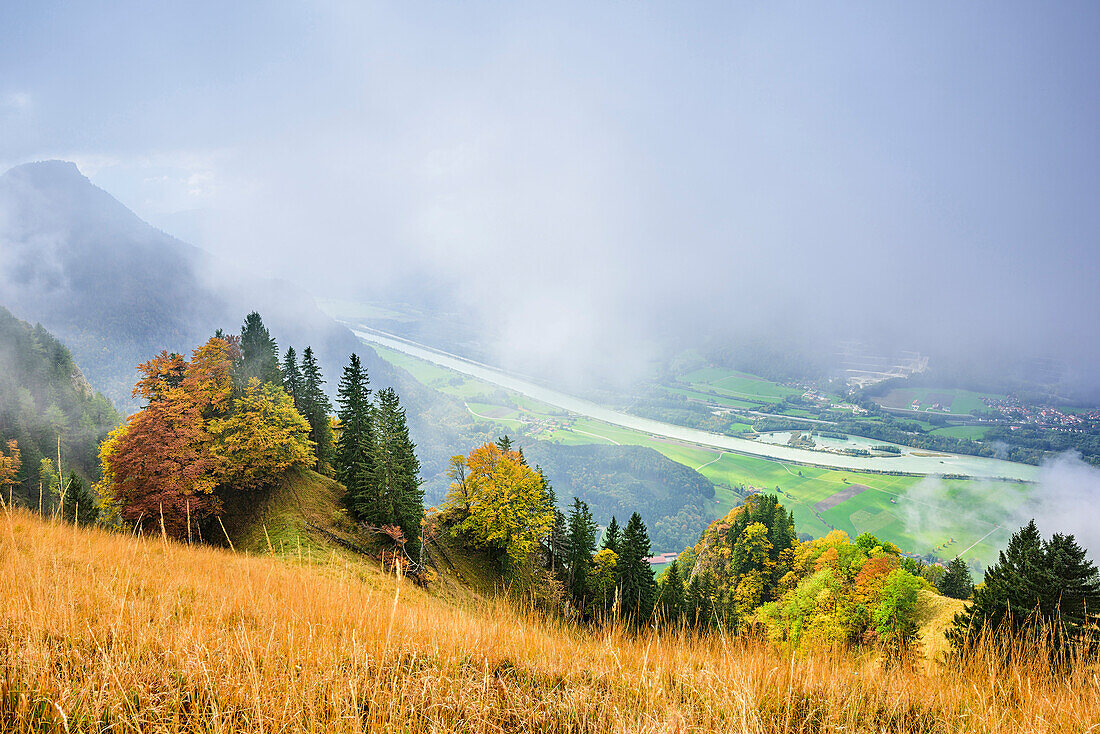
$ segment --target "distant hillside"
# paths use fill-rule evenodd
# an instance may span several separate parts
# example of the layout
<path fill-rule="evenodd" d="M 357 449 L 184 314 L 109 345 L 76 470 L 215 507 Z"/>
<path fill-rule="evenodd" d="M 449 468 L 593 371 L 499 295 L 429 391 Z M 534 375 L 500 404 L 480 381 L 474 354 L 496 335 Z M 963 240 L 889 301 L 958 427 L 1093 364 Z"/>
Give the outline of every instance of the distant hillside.
<path fill-rule="evenodd" d="M 81 174 L 74 164 L 58 160 L 19 165 L 0 177 L 0 303 L 5 303 L 21 318 L 42 323 L 71 348 L 78 362 L 85 367 L 89 380 L 121 408 L 135 407 L 129 395 L 136 377 L 135 366 L 163 349 L 182 351 L 202 342 L 219 327 L 235 333 L 244 314 L 259 309 L 282 346 L 312 344 L 328 376 L 359 346 L 353 335 L 320 312 L 310 296 L 286 283 L 258 278 L 254 273 L 236 271 L 209 254 L 155 229 Z"/>
<path fill-rule="evenodd" d="M 653 548 L 660 551 L 677 550 L 694 543 L 706 527 L 709 519 L 708 502 L 713 503 L 715 491 L 711 482 L 694 470 L 670 459 L 650 448 L 635 446 L 578 445 L 571 446 L 540 442 L 523 446 L 528 462 L 541 466 L 551 479 L 560 502 L 564 507 L 574 495 L 587 502 L 597 521 L 604 526 L 614 514 L 621 525 L 636 510 L 647 523 Z"/>
<path fill-rule="evenodd" d="M 45 456 L 56 462 L 58 435 L 61 439 L 63 471 L 75 470 L 86 479 L 98 478 L 98 446 L 108 432 L 121 422 L 121 418 L 107 399 L 92 389 L 67 348 L 41 326 L 33 326 L 17 319 L 0 305 L 0 446 L 13 438 L 17 440 L 23 457 L 17 492 L 24 500 L 37 502 L 39 464 Z"/>

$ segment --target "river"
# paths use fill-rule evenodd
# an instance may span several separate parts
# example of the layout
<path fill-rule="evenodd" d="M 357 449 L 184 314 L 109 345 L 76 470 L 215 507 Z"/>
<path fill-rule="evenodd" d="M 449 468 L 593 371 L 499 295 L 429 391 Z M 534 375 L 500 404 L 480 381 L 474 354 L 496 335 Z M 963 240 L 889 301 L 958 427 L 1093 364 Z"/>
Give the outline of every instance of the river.
<path fill-rule="evenodd" d="M 654 420 L 625 413 L 544 386 L 530 380 L 507 373 L 491 366 L 386 333 L 358 326 L 351 327 L 354 334 L 367 344 L 377 344 L 527 396 L 563 410 L 607 423 L 660 437 L 730 452 L 776 460 L 842 470 L 888 471 L 919 475 L 964 475 L 977 478 L 998 478 L 1032 481 L 1037 477 L 1038 468 L 1030 465 L 989 458 L 954 454 L 918 455 L 924 452 L 906 447 L 904 455 L 888 457 L 858 457 L 796 448 L 729 436 Z"/>

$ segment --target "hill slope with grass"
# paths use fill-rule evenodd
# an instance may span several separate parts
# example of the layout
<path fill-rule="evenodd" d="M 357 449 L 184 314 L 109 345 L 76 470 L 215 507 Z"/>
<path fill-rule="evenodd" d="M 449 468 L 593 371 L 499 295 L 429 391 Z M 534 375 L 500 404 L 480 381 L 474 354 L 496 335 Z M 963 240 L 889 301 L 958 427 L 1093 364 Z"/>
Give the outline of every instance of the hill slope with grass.
<path fill-rule="evenodd" d="M 339 550 L 299 561 L 289 554 L 276 558 L 50 523 L 18 509 L 0 515 L 0 717 L 6 731 L 150 731 L 319 732 L 368 731 L 701 731 L 807 732 L 836 731 L 979 732 L 1085 731 L 1100 718 L 1100 685 L 1086 669 L 1056 676 L 1038 666 L 1013 666 L 994 675 L 984 663 L 953 665 L 949 672 L 931 664 L 889 665 L 874 656 L 815 651 L 786 658 L 753 639 L 646 630 L 635 634 L 616 627 L 598 630 L 545 621 L 502 599 L 453 605 Z"/>

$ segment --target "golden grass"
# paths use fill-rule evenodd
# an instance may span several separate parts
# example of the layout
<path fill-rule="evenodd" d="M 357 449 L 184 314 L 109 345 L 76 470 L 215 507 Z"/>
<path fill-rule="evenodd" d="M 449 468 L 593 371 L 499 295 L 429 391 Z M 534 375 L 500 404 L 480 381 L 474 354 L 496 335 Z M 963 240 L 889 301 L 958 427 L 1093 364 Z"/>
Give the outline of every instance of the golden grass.
<path fill-rule="evenodd" d="M 636 637 L 619 630 L 582 630 L 541 620 L 500 601 L 465 608 L 447 604 L 410 585 L 338 558 L 324 566 L 304 564 L 48 524 L 25 512 L 0 514 L 0 727 L 3 731 L 294 732 L 407 731 L 720 732 L 1086 732 L 1100 723 L 1100 681 L 1085 665 L 1055 677 L 1033 663 L 999 671 L 979 661 L 945 670 L 919 664 L 884 666 L 874 655 L 826 652 L 784 657 L 755 642 L 649 631 Z"/>

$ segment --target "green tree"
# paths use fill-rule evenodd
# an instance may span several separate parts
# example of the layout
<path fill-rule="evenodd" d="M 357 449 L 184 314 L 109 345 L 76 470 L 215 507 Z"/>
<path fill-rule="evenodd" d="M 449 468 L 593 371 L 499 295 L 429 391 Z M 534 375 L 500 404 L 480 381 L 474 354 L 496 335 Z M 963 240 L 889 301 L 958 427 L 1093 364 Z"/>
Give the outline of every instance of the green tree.
<path fill-rule="evenodd" d="M 567 570 L 566 584 L 568 593 L 574 607 L 584 616 L 592 595 L 590 580 L 592 557 L 596 549 L 596 535 L 597 525 L 592 516 L 586 503 L 575 497 L 568 518 L 568 527 L 565 542 L 565 558 Z"/>
<path fill-rule="evenodd" d="M 389 525 L 393 520 L 392 507 L 384 507 L 378 494 L 375 459 L 376 454 L 374 409 L 370 401 L 369 378 L 357 355 L 353 353 L 344 371 L 339 385 L 337 401 L 339 407 L 340 433 L 335 445 L 334 458 L 335 478 L 346 487 L 345 503 L 358 521 Z"/>
<path fill-rule="evenodd" d="M 284 359 L 282 371 L 284 388 L 291 397 L 296 408 L 300 411 L 303 392 L 303 377 L 298 364 L 296 352 L 292 346 L 288 346 Z"/>
<path fill-rule="evenodd" d="M 238 389 L 243 389 L 251 378 L 257 378 L 263 383 L 282 384 L 282 377 L 279 370 L 277 345 L 257 312 L 253 312 L 247 315 L 242 326 L 240 343 L 241 355 L 240 363 L 235 367 L 234 382 Z"/>
<path fill-rule="evenodd" d="M 621 611 L 625 618 L 638 625 L 643 625 L 648 622 L 653 612 L 656 589 L 653 570 L 648 561 L 651 551 L 648 532 L 639 514 L 634 512 L 623 531 L 622 546 L 618 564 L 621 594 Z"/>
<path fill-rule="evenodd" d="M 1041 603 L 1045 615 L 1054 622 L 1057 643 L 1061 644 L 1079 638 L 1091 625 L 1095 626 L 1100 620 L 1100 577 L 1095 566 L 1086 557 L 1086 550 L 1077 544 L 1073 535 L 1054 534 L 1049 542 L 1044 544 L 1044 558 L 1051 577 Z"/>
<path fill-rule="evenodd" d="M 553 524 L 549 535 L 546 540 L 544 550 L 546 570 L 560 577 L 565 568 L 565 547 L 566 531 L 565 516 L 558 506 L 557 498 L 551 482 L 540 466 L 536 465 L 535 470 L 539 477 L 553 510 L 554 516 Z"/>
<path fill-rule="evenodd" d="M 71 472 L 67 483 L 64 510 L 64 517 L 69 522 L 83 526 L 95 524 L 100 514 L 99 500 L 75 472 Z"/>
<path fill-rule="evenodd" d="M 961 558 L 957 557 L 949 563 L 945 572 L 940 579 L 937 588 L 942 595 L 957 599 L 968 599 L 973 591 L 974 585 L 967 564 Z"/>
<path fill-rule="evenodd" d="M 412 553 L 419 551 L 419 534 L 424 513 L 420 474 L 420 464 L 415 453 L 415 445 L 410 438 L 404 409 L 400 405 L 398 396 L 391 387 L 378 391 L 377 420 L 374 462 L 374 483 L 382 510 L 390 512 L 390 522 L 399 526 L 408 540 L 408 547 Z"/>
<path fill-rule="evenodd" d="M 911 644 L 916 635 L 917 629 L 916 616 L 920 583 L 916 577 L 899 568 L 892 571 L 887 577 L 881 592 L 880 601 L 873 611 L 872 620 L 874 630 L 879 640 L 893 650 L 904 650 Z"/>
<path fill-rule="evenodd" d="M 614 515 L 612 517 L 605 531 L 601 547 L 613 551 L 617 556 L 621 551 L 621 530 Z"/>
<path fill-rule="evenodd" d="M 298 409 L 310 425 L 309 439 L 314 443 L 316 460 L 315 467 L 319 472 L 327 474 L 330 470 L 334 452 L 331 419 L 332 405 L 323 388 L 325 382 L 311 347 L 307 347 L 303 352 L 302 367 L 303 380 L 302 385 L 302 399 Z"/>
<path fill-rule="evenodd" d="M 674 560 L 662 576 L 660 587 L 660 606 L 663 619 L 669 623 L 675 623 L 681 620 L 685 611 L 685 590 L 683 580 L 680 571 L 678 561 Z"/>

